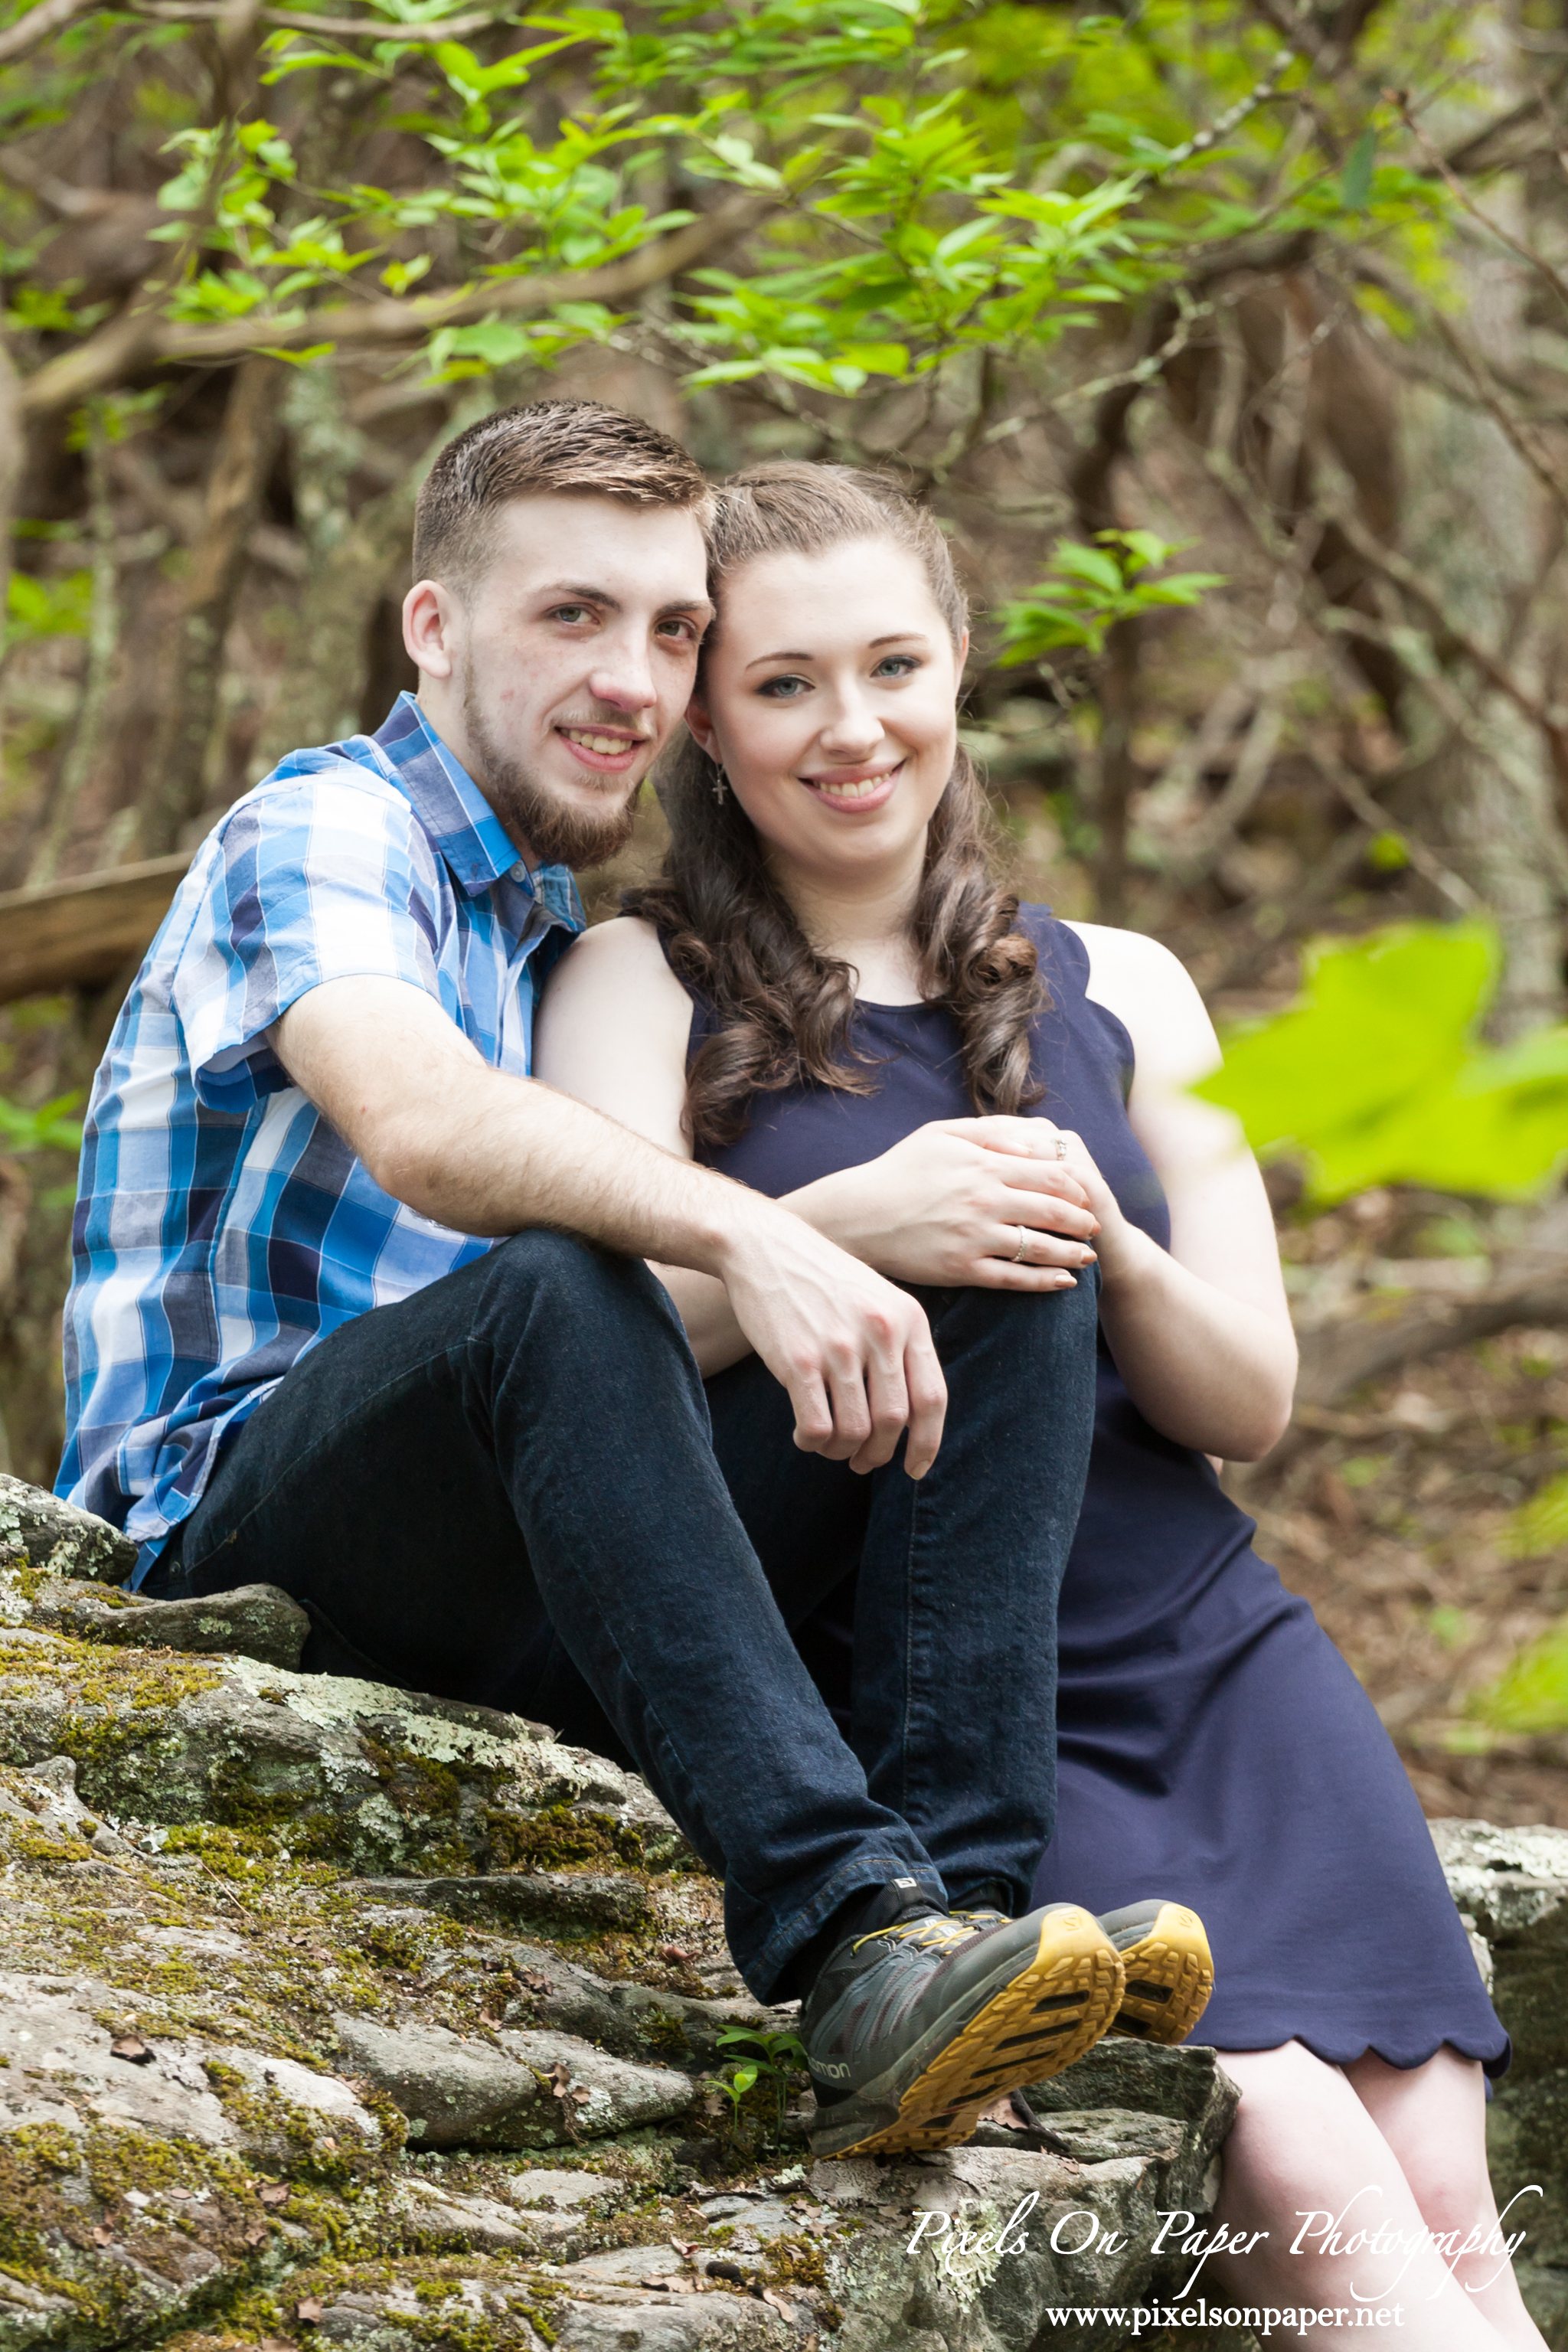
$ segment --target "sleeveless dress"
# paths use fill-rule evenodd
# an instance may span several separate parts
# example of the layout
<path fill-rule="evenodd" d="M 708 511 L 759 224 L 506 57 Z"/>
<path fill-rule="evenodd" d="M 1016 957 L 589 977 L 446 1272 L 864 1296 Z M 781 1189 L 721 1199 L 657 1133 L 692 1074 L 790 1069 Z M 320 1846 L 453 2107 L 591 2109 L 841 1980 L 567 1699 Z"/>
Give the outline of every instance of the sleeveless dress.
<path fill-rule="evenodd" d="M 1371 2051 L 1402 2069 L 1422 2064 L 1445 2042 L 1500 2075 L 1510 2056 L 1411 1785 L 1370 1702 L 1310 1611 L 1250 1547 L 1256 1525 L 1226 1497 L 1206 1459 L 1158 1435 L 1133 1404 L 1101 1341 L 1096 1427 L 1086 1495 L 1059 1604 L 1058 1822 L 1034 1884 L 1035 1904 L 1071 1899 L 1100 1914 L 1155 1894 L 1181 1899 L 1205 1917 L 1215 1958 L 1216 1991 L 1193 2039 L 1225 2051 L 1271 2048 L 1296 2038 L 1328 2063 L 1344 2063 Z M 942 1006 L 860 1004 L 852 1042 L 880 1063 L 876 1092 L 862 1097 L 809 1086 L 756 1098 L 748 1131 L 733 1145 L 699 1156 L 731 1177 L 773 1197 L 876 1157 L 924 1122 L 970 1115 L 955 1023 Z M 1168 1248 L 1169 1217 L 1161 1186 L 1125 1116 L 1134 1051 L 1121 1021 L 1087 998 L 1088 950 L 1044 908 L 1024 907 L 1018 923 L 1035 941 L 1051 1002 L 1034 1035 L 1035 1075 L 1047 1088 L 1037 1112 L 1080 1133 L 1130 1220 Z M 854 1623 L 851 1577 L 796 1637 L 830 1704 Z M 1010 1691 L 1020 1742 L 1031 1737 L 1031 1693 Z M 696 998 L 690 1053 L 717 1025 L 710 1006 Z"/>

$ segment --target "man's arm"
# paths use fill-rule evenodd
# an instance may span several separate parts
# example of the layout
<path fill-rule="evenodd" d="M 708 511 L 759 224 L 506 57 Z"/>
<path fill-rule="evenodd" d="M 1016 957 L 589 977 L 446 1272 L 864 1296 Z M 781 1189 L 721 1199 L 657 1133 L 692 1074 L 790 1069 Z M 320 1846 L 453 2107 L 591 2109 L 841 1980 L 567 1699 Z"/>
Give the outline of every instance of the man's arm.
<path fill-rule="evenodd" d="M 1043 1294 L 1070 1286 L 1098 1229 L 1079 1183 L 1044 1152 L 1054 1130 L 1031 1118 L 990 1118 L 929 1124 L 869 1162 L 840 1171 L 785 1196 L 781 1204 L 838 1247 L 898 1283 L 1003 1288 Z M 553 972 L 539 1013 L 534 1065 L 543 1077 L 672 1153 L 689 1160 L 692 1143 L 682 1127 L 692 1003 L 670 970 L 651 928 L 639 919 L 619 919 L 596 926 L 579 939 Z M 682 1267 L 655 1264 L 680 1312 L 695 1358 L 708 1377 L 742 1358 L 752 1347 L 722 1285 Z M 1029 1232 L 1028 1264 L 1016 1258 L 1020 1225 Z"/>
<path fill-rule="evenodd" d="M 279 1060 L 387 1192 L 421 1214 L 458 1232 L 499 1237 L 532 1225 L 554 1226 L 619 1251 L 694 1269 L 721 1280 L 748 1341 L 791 1395 L 798 1445 L 867 1471 L 889 1460 L 907 1424 L 906 1468 L 918 1478 L 936 1457 L 945 1408 L 945 1387 L 923 1313 L 911 1298 L 767 1200 L 656 1147 L 598 1112 L 540 1083 L 493 1070 L 429 996 L 393 980 L 342 978 L 310 990 L 285 1012 L 270 1034 Z"/>

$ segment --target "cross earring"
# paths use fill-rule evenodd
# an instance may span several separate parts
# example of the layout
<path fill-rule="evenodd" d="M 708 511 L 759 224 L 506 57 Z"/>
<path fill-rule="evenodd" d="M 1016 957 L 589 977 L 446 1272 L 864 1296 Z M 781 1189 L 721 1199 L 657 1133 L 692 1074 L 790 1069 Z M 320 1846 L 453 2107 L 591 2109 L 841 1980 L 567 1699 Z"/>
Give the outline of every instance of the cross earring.
<path fill-rule="evenodd" d="M 728 789 L 727 774 L 722 765 L 716 761 L 710 761 L 711 772 L 710 787 L 715 803 L 721 807 L 726 801 Z"/>

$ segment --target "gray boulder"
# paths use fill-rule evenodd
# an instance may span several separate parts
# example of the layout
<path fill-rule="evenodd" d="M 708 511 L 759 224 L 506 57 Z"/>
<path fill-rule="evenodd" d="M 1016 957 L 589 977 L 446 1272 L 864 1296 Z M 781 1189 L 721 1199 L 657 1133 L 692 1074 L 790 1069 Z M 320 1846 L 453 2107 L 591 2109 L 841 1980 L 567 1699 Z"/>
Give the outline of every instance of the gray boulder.
<path fill-rule="evenodd" d="M 1568 2345 L 1568 1832 L 1542 1827 L 1499 1828 L 1479 1821 L 1440 1820 L 1429 1824 L 1455 1899 L 1489 1958 L 1493 2004 L 1514 2045 L 1510 2071 L 1496 2087 L 1488 2116 L 1489 2158 L 1500 2208 L 1509 2208 L 1507 2227 L 1527 2231 L 1515 2265 L 1531 2314 L 1553 2347 Z"/>
<path fill-rule="evenodd" d="M 163 1610 L 81 1574 L 67 1540 L 116 1559 L 113 1538 L 26 1495 L 0 1563 L 0 2352 L 239 2352 L 343 2343 L 372 2352 L 746 2352 L 832 2341 L 855 2352 L 1033 2352 L 1048 2305 L 1137 2296 L 1160 2204 L 1203 2210 L 1232 2095 L 1210 2053 L 1111 2044 L 1035 2096 L 1067 2153 L 1019 2147 L 998 2126 L 966 2147 L 908 2163 L 812 2164 L 785 2079 L 763 2077 L 735 2116 L 712 2078 L 734 2062 L 724 2029 L 788 2030 L 793 2009 L 763 2010 L 739 1992 L 723 1940 L 721 1893 L 637 1779 L 518 1718 L 277 1664 L 299 1631 L 268 1591 Z"/>
<path fill-rule="evenodd" d="M 691 2109 L 699 2097 L 695 2082 L 684 2074 L 627 2063 L 570 2034 L 500 2031 L 493 2043 L 463 2038 L 441 2026 L 384 2025 L 344 2014 L 334 2020 L 346 2067 L 390 2097 L 409 2121 L 409 2138 L 424 2147 L 522 2149 L 577 2143 L 679 2116 Z"/>
<path fill-rule="evenodd" d="M 308 1614 L 288 1595 L 271 1585 L 248 1586 L 208 1599 L 155 1600 L 73 1580 L 47 1579 L 38 1582 L 27 1622 L 89 1642 L 197 1654 L 237 1654 L 271 1664 L 297 1670 L 310 1630 Z"/>
<path fill-rule="evenodd" d="M 26 1601 L 27 1585 L 37 1573 L 116 1584 L 123 1581 L 134 1569 L 138 1548 L 118 1530 L 93 1515 L 6 1474 L 0 1474 L 0 1591 L 11 1608 Z M 8 1614 L 3 1622 L 17 1622 Z"/>

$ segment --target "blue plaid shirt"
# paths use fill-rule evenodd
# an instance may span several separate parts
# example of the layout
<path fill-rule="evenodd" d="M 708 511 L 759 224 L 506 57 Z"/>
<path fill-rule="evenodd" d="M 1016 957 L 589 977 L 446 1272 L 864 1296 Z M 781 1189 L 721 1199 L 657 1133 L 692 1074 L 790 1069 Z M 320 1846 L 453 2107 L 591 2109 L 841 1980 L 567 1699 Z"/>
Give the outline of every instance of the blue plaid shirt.
<path fill-rule="evenodd" d="M 121 1010 L 91 1091 L 73 1232 L 74 1276 L 64 1322 L 68 1437 L 56 1490 L 125 1529 L 142 1547 L 133 1582 L 143 1579 L 171 1529 L 195 1507 L 224 1444 L 303 1352 L 353 1317 L 405 1297 L 485 1253 L 493 1244 L 439 1226 L 386 1194 L 289 1077 L 266 1040 L 273 1023 L 309 990 L 335 978 L 371 975 L 402 981 L 434 998 L 492 1067 L 529 1074 L 535 992 L 584 918 L 569 871 L 550 866 L 531 876 L 479 791 L 405 693 L 378 734 L 293 754 L 231 809 L 199 849 Z"/>

